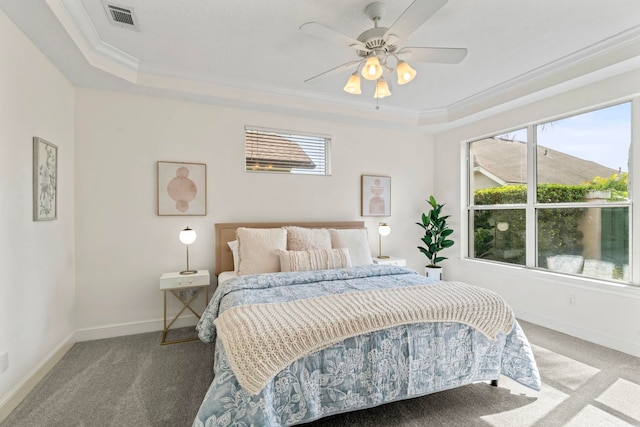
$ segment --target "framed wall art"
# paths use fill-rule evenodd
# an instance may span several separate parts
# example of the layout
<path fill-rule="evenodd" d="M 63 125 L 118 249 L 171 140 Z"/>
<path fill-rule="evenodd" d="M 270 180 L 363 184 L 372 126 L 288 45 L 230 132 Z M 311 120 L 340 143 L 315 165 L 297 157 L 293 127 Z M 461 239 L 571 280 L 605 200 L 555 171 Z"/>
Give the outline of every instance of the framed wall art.
<path fill-rule="evenodd" d="M 361 180 L 361 216 L 391 216 L 391 178 L 387 176 L 362 175 Z"/>
<path fill-rule="evenodd" d="M 206 186 L 206 164 L 198 163 L 173 162 L 157 161 L 157 215 L 162 216 L 203 216 L 207 214 Z"/>
<path fill-rule="evenodd" d="M 47 221 L 57 219 L 57 191 L 58 171 L 57 167 L 58 159 L 57 146 L 39 137 L 33 137 L 33 221 Z"/>

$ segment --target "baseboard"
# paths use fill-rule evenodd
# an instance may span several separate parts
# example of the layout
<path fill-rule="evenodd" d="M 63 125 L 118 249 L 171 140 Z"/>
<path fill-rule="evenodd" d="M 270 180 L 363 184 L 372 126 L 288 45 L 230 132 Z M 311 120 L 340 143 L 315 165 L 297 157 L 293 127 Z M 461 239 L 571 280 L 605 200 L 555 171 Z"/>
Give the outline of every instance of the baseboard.
<path fill-rule="evenodd" d="M 626 341 L 615 338 L 569 324 L 558 321 L 547 317 L 534 314 L 519 310 L 514 309 L 519 319 L 529 322 L 578 338 L 606 347 L 632 355 L 636 357 L 640 357 L 640 344 Z"/>
<path fill-rule="evenodd" d="M 115 324 L 91 328 L 86 328 L 77 330 L 74 336 L 75 342 L 80 342 L 135 334 L 162 331 L 164 327 L 163 319 L 145 321 Z M 172 326 L 171 329 L 196 325 L 198 318 L 192 315 L 178 318 Z"/>
<path fill-rule="evenodd" d="M 73 339 L 74 334 L 70 334 L 64 340 L 27 374 L 25 378 L 12 389 L 8 394 L 0 403 L 0 422 L 1 424 L 27 395 L 44 377 L 71 348 L 75 342 Z"/>

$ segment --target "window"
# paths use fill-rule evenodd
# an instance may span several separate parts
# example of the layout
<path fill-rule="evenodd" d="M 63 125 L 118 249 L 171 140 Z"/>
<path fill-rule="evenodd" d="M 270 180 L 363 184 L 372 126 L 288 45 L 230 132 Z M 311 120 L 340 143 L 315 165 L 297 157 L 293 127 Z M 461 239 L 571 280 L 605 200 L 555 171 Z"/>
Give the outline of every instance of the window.
<path fill-rule="evenodd" d="M 330 175 L 329 157 L 330 153 L 330 137 L 321 135 L 314 135 L 269 129 L 250 127 L 245 127 L 245 148 L 246 170 L 252 172 L 264 172 L 287 173 L 321 175 Z"/>
<path fill-rule="evenodd" d="M 631 103 L 625 103 L 551 122 L 536 124 L 512 132 L 470 142 L 468 146 L 468 189 L 469 258 L 473 258 L 547 269 L 563 273 L 630 282 L 630 217 L 631 203 L 627 185 L 630 166 L 631 136 Z"/>

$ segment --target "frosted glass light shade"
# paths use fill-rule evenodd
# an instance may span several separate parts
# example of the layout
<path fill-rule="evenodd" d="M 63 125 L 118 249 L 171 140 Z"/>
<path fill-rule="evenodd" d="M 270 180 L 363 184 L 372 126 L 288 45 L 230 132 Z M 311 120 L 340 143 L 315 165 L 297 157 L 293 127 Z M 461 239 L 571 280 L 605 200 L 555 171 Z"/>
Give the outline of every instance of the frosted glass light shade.
<path fill-rule="evenodd" d="M 389 225 L 385 223 L 380 223 L 379 226 L 378 231 L 381 236 L 386 236 L 390 234 L 391 229 Z"/>
<path fill-rule="evenodd" d="M 367 60 L 361 72 L 363 77 L 368 80 L 376 80 L 381 77 L 382 73 L 383 73 L 383 69 L 378 59 L 375 55 L 371 55 Z"/>
<path fill-rule="evenodd" d="M 356 72 L 354 72 L 350 77 L 348 81 L 343 90 L 348 93 L 353 94 L 361 94 L 361 84 L 360 79 Z"/>
<path fill-rule="evenodd" d="M 182 243 L 187 245 L 191 244 L 195 241 L 197 236 L 195 231 L 188 227 L 183 230 L 179 233 L 179 238 Z"/>
<path fill-rule="evenodd" d="M 378 81 L 376 85 L 376 89 L 375 91 L 374 98 L 383 98 L 391 95 L 391 94 L 390 90 L 386 81 L 381 77 Z"/>
<path fill-rule="evenodd" d="M 397 82 L 400 86 L 401 85 L 405 84 L 413 80 L 417 73 L 407 62 L 403 61 L 399 61 L 396 68 L 397 76 L 398 77 Z"/>

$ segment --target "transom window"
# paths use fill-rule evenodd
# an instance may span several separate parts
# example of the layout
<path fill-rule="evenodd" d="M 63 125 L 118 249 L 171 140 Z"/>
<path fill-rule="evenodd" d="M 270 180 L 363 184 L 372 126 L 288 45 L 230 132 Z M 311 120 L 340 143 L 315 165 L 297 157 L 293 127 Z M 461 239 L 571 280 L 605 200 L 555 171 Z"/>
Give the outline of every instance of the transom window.
<path fill-rule="evenodd" d="M 547 269 L 562 273 L 580 275 L 609 280 L 631 281 L 630 261 L 629 256 L 631 252 L 630 219 L 631 202 L 628 189 L 631 145 L 631 103 L 625 103 L 555 121 L 533 125 L 507 133 L 477 140 L 468 144 L 468 191 L 469 257 L 479 259 Z"/>
<path fill-rule="evenodd" d="M 246 170 L 252 172 L 266 172 L 323 175 L 330 175 L 330 147 L 331 137 L 324 135 L 304 134 L 300 132 L 294 132 L 245 126 L 245 156 Z"/>

